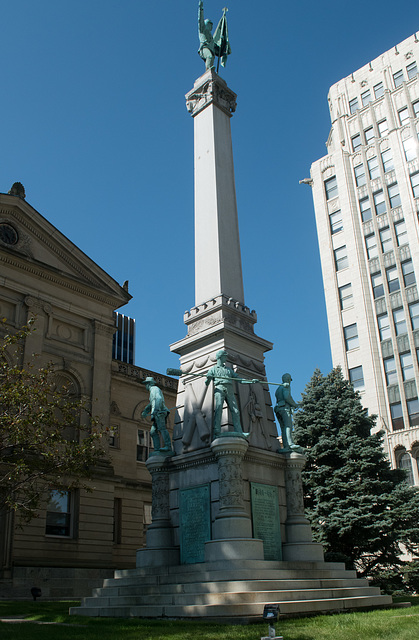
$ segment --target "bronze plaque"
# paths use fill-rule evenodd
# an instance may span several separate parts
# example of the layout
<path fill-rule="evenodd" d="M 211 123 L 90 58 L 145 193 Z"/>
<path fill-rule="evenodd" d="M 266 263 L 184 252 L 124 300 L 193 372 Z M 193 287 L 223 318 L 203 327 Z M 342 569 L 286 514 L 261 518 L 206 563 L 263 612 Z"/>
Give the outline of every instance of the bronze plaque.
<path fill-rule="evenodd" d="M 254 538 L 262 539 L 264 546 L 264 560 L 282 560 L 282 547 L 280 530 L 279 507 L 279 498 L 278 487 L 259 483 L 251 483 L 251 505 L 252 511 L 253 533 Z"/>
<path fill-rule="evenodd" d="M 182 564 L 205 562 L 204 549 L 204 543 L 211 539 L 210 502 L 210 486 L 208 484 L 181 490 L 179 492 L 180 552 L 180 563 Z"/>

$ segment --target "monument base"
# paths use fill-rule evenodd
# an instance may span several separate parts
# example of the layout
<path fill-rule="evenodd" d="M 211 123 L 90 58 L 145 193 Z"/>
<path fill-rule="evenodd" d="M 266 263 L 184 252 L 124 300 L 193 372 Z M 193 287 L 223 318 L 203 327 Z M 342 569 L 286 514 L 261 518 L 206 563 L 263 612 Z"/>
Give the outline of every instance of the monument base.
<path fill-rule="evenodd" d="M 266 603 L 280 603 L 280 618 L 325 613 L 347 612 L 354 610 L 387 607 L 393 602 L 391 596 L 381 595 L 379 589 L 368 585 L 367 580 L 356 577 L 356 571 L 347 571 L 342 563 L 310 562 L 275 562 L 260 560 L 223 560 L 219 561 L 173 566 L 148 567 L 117 571 L 114 578 L 106 580 L 103 588 L 94 590 L 92 597 L 84 599 L 81 606 L 70 608 L 70 614 L 95 617 L 194 618 L 216 620 L 235 623 L 262 621 Z"/>
<path fill-rule="evenodd" d="M 231 538 L 227 539 L 209 541 L 205 545 L 205 561 L 209 562 L 237 560 L 263 560 L 264 554 L 263 541 L 249 538 L 240 539 L 236 538 L 234 539 Z"/>

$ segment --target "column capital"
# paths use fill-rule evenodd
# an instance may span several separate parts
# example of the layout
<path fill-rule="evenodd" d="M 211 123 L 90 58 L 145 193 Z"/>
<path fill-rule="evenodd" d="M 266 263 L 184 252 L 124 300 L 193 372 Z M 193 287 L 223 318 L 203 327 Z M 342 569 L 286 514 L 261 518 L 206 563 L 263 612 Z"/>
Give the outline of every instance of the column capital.
<path fill-rule="evenodd" d="M 237 95 L 229 88 L 224 80 L 223 80 L 212 68 L 195 81 L 194 88 L 186 94 L 186 106 L 188 111 L 194 117 L 208 106 L 213 104 L 223 111 L 230 118 L 236 109 L 237 103 Z"/>

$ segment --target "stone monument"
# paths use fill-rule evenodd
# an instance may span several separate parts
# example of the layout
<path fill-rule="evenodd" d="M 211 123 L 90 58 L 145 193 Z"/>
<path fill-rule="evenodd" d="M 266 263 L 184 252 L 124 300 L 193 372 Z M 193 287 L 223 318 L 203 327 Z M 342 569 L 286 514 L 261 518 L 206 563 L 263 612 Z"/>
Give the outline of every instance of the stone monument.
<path fill-rule="evenodd" d="M 265 603 L 280 603 L 281 613 L 292 614 L 354 608 L 390 602 L 339 564 L 324 563 L 322 546 L 312 541 L 310 525 L 304 514 L 301 472 L 306 458 L 298 451 L 278 449 L 278 435 L 265 373 L 264 356 L 273 344 L 255 334 L 256 313 L 245 304 L 240 249 L 230 120 L 236 108 L 236 95 L 208 62 L 209 54 L 205 54 L 206 70 L 186 96 L 187 108 L 194 121 L 195 199 L 195 304 L 183 316 L 188 334 L 170 347 L 180 358 L 180 376 L 172 446 L 174 455 L 168 457 L 163 450 L 156 452 L 145 462 L 152 476 L 152 523 L 147 532 L 147 547 L 137 551 L 137 569 L 121 571 L 80 608 L 72 610 L 78 614 L 159 617 L 212 617 L 234 619 L 261 617 Z M 212 25 L 207 23 L 207 41 Z M 204 7 L 199 2 L 200 20 Z"/>

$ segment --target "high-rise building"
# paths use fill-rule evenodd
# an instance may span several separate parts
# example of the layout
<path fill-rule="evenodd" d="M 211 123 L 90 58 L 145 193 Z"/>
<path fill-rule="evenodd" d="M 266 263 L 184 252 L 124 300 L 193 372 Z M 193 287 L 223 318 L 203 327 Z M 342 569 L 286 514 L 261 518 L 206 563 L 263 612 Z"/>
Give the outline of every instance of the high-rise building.
<path fill-rule="evenodd" d="M 328 319 L 333 365 L 340 365 L 344 373 L 361 394 L 364 406 L 377 416 L 377 429 L 385 430 L 385 443 L 392 466 L 408 469 L 410 483 L 419 484 L 418 464 L 419 460 L 419 297 L 418 292 L 419 270 L 418 214 L 419 210 L 419 82 L 418 75 L 419 41 L 415 34 L 331 87 L 328 97 L 332 126 L 327 142 L 327 155 L 312 164 L 311 177 Z"/>

